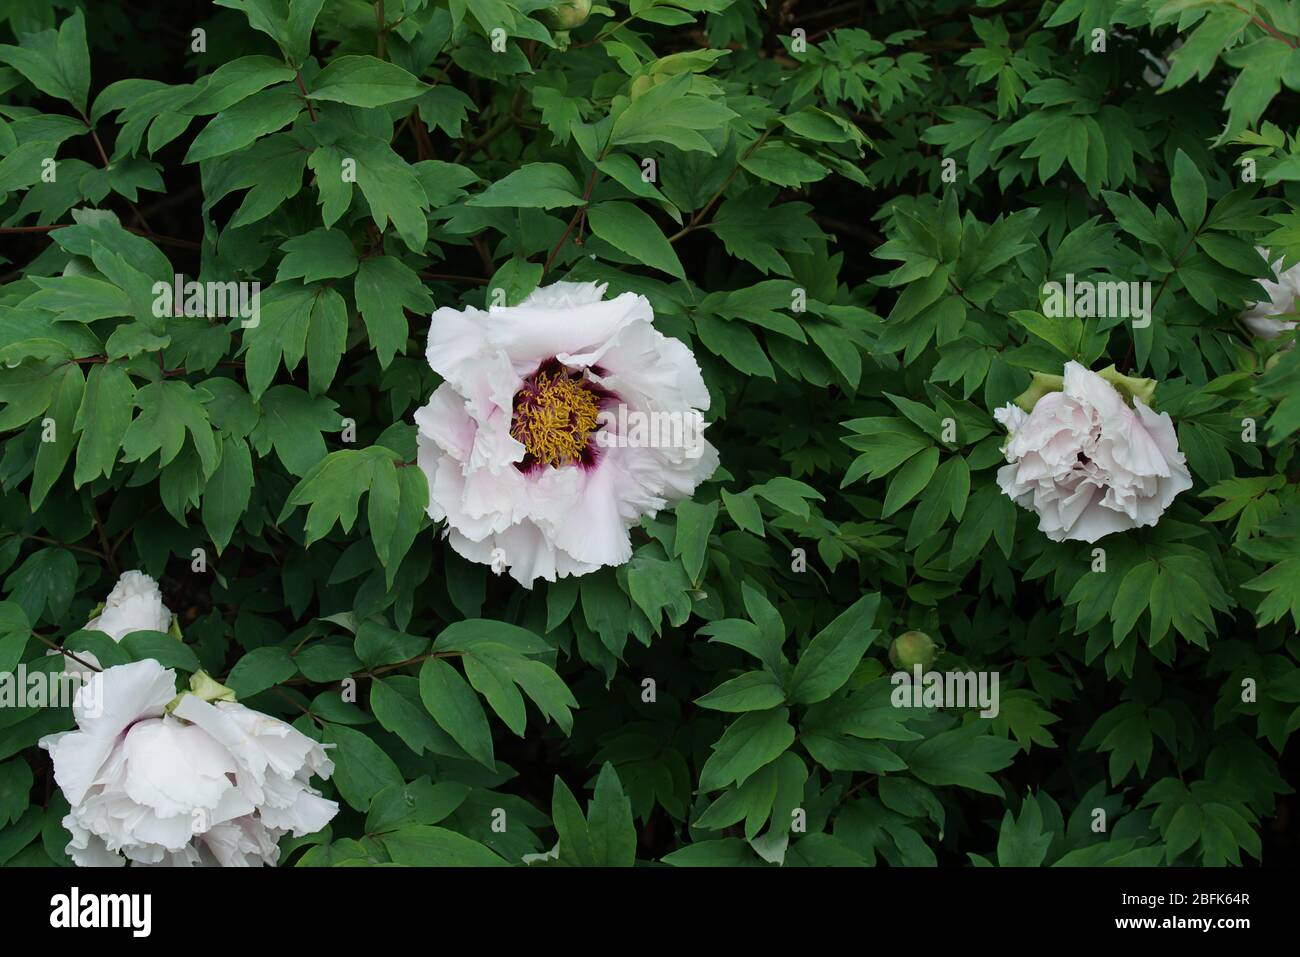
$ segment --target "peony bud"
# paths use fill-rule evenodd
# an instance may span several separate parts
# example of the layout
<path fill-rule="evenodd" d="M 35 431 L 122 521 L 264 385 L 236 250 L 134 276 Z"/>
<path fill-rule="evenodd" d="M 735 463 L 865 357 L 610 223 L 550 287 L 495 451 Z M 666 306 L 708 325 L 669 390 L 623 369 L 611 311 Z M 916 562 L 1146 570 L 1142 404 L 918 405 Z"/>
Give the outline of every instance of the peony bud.
<path fill-rule="evenodd" d="M 1155 390 L 1157 385 L 1156 380 L 1149 378 L 1141 378 L 1128 376 L 1118 373 L 1113 364 L 1098 372 L 1099 376 L 1108 382 L 1132 405 L 1135 399 L 1139 399 L 1149 407 L 1153 407 Z"/>
<path fill-rule="evenodd" d="M 908 631 L 893 639 L 889 649 L 889 657 L 892 665 L 896 668 L 910 671 L 918 664 L 924 669 L 928 669 L 938 655 L 935 643 L 926 633 L 919 631 Z"/>
<path fill-rule="evenodd" d="M 590 16 L 592 5 L 591 0 L 558 0 L 544 14 L 552 27 L 558 30 L 573 30 L 583 25 Z"/>
<path fill-rule="evenodd" d="M 1038 400 L 1049 393 L 1062 391 L 1064 380 L 1062 376 L 1033 371 L 1031 385 L 1014 400 L 1015 404 L 1026 412 L 1032 412 Z"/>
<path fill-rule="evenodd" d="M 193 694 L 203 701 L 211 703 L 217 701 L 236 702 L 236 693 L 231 689 L 219 683 L 204 671 L 200 670 L 189 677 L 190 690 L 179 694 L 166 706 L 165 712 L 171 714 L 187 694 Z"/>

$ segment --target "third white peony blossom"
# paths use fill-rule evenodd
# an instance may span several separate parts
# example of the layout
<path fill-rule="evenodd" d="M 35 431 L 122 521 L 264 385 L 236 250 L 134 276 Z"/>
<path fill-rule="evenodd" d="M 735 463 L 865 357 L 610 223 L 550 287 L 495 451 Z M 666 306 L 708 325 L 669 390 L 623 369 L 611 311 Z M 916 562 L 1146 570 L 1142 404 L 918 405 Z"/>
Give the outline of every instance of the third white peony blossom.
<path fill-rule="evenodd" d="M 1003 492 L 1020 505 L 1039 514 L 1039 529 L 1054 541 L 1077 540 L 1091 543 L 1111 533 L 1155 524 L 1179 493 L 1193 485 L 1169 415 L 1154 413 L 1138 394 L 1130 407 L 1111 381 L 1073 361 L 1067 364 L 1058 391 L 1049 391 L 1025 402 L 1031 412 L 1011 403 L 995 411 L 995 417 L 1010 433 L 1004 451 L 1008 464 L 998 470 L 997 481 Z M 1128 380 L 1112 374 L 1112 378 L 1131 383 L 1150 380 Z"/>
<path fill-rule="evenodd" d="M 1272 262 L 1273 280 L 1263 279 L 1257 280 L 1269 298 L 1255 303 L 1240 315 L 1242 323 L 1254 334 L 1264 339 L 1274 339 L 1283 332 L 1296 328 L 1297 322 L 1293 319 L 1288 320 L 1278 317 L 1296 313 L 1296 302 L 1300 295 L 1300 262 L 1283 271 L 1283 259 Z M 1267 261 L 1271 260 L 1269 250 L 1256 246 L 1256 251 Z"/>
<path fill-rule="evenodd" d="M 644 516 L 689 496 L 718 466 L 717 452 L 700 434 L 710 399 L 695 358 L 684 344 L 657 331 L 648 299 L 628 292 L 605 301 L 605 284 L 561 282 L 535 290 L 520 306 L 437 310 L 432 317 L 426 359 L 444 381 L 414 417 L 418 430 L 418 463 L 429 481 L 431 518 L 444 520 L 451 547 L 467 559 L 505 569 L 524 586 L 622 563 L 632 557 L 629 529 Z"/>
<path fill-rule="evenodd" d="M 328 778 L 334 769 L 322 746 L 284 722 L 220 697 L 230 693 L 200 672 L 191 685 L 203 694 L 184 693 L 177 700 L 174 673 L 151 658 L 108 668 L 97 676 L 96 705 L 90 708 L 89 688 L 79 689 L 72 705 L 78 729 L 42 737 L 39 746 L 51 753 L 55 779 L 72 808 L 61 822 L 71 835 L 66 851 L 78 866 L 120 866 L 127 862 L 167 866 L 276 864 L 279 853 L 277 840 L 287 832 L 299 836 L 320 830 L 336 815 L 339 805 L 320 796 L 309 784 L 313 773 Z"/>

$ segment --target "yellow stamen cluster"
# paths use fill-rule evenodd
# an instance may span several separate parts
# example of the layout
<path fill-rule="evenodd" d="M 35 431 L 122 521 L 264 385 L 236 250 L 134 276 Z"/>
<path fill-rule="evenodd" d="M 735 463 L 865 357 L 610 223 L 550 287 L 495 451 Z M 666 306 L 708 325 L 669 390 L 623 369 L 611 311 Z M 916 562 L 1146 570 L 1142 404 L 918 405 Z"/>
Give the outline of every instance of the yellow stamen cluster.
<path fill-rule="evenodd" d="M 544 465 L 557 466 L 579 462 L 586 448 L 589 436 L 596 430 L 598 410 L 597 396 L 561 371 L 553 374 L 542 372 L 516 399 L 510 433 L 515 439 L 522 443 L 535 460 Z"/>

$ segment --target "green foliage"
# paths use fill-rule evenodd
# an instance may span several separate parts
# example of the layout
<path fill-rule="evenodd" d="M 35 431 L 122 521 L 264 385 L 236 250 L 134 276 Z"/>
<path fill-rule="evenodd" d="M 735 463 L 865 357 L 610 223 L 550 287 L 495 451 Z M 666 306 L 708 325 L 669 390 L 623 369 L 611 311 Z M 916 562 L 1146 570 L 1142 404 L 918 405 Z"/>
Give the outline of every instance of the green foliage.
<path fill-rule="evenodd" d="M 343 810 L 323 833 L 284 843 L 287 865 L 819 866 L 973 864 L 979 866 L 1223 865 L 1267 861 L 1300 725 L 1300 349 L 1253 337 L 1238 321 L 1276 258 L 1300 263 L 1300 135 L 1296 131 L 1300 21 L 1288 3 L 896 2 L 843 5 L 682 0 L 595 4 L 587 22 L 562 30 L 541 0 L 219 0 L 213 11 L 153 13 L 137 30 L 134 7 L 32 0 L 0 13 L 0 672 L 57 668 L 50 644 L 112 665 L 151 656 L 187 674 L 204 669 L 248 703 L 329 744 L 337 772 L 322 788 Z M 561 278 L 647 296 L 660 330 L 691 348 L 703 370 L 721 468 L 687 501 L 640 522 L 629 563 L 525 590 L 452 552 L 432 518 L 411 416 L 440 382 L 422 355 L 432 309 L 511 304 Z M 996 485 L 1005 432 L 991 414 L 1068 361 L 1157 381 L 1152 405 L 1172 417 L 1195 484 L 1153 526 L 1085 542 L 1051 542 Z M 0 706 L 0 864 L 64 864 L 63 802 L 37 739 L 72 726 L 68 708 Z M 998 674 L 999 706 L 898 707 L 889 640 L 912 629 L 936 638 L 936 671 Z M 118 644 L 83 629 L 122 568 L 159 577 L 184 641 L 144 631 Z M 1043 286 L 1068 274 L 1152 289 L 1152 322 L 1054 313 Z"/>

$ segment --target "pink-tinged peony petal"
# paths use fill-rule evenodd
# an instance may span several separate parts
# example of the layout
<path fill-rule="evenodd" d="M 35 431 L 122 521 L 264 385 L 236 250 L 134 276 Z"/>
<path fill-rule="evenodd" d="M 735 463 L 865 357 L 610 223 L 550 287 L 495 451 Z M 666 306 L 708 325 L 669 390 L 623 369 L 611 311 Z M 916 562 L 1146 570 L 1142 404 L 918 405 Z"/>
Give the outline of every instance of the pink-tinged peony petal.
<path fill-rule="evenodd" d="M 458 385 L 463 381 L 466 365 L 488 353 L 490 349 L 485 333 L 484 321 L 487 313 L 469 306 L 462 311 L 443 306 L 433 313 L 426 348 L 426 359 L 432 369 L 449 382 Z"/>
<path fill-rule="evenodd" d="M 444 383 L 435 390 L 428 403 L 415 412 L 414 419 L 419 435 L 433 443 L 442 452 L 460 461 L 467 461 L 473 447 L 478 425 L 466 412 L 464 402 L 449 384 Z"/>
<path fill-rule="evenodd" d="M 1112 510 L 1094 502 L 1081 513 L 1067 534 L 1067 539 L 1092 543 L 1107 535 L 1134 527 L 1134 523 L 1121 513 Z"/>
<path fill-rule="evenodd" d="M 1167 507 L 1178 494 L 1191 488 L 1193 483 L 1186 465 L 1186 458 L 1178 446 L 1176 433 L 1172 421 L 1167 413 L 1156 414 L 1138 399 L 1135 409 L 1140 420 L 1159 448 L 1169 468 L 1169 481 L 1161 483 L 1161 495 L 1162 507 Z"/>
<path fill-rule="evenodd" d="M 994 411 L 993 415 L 996 421 L 1003 426 L 1010 433 L 1015 433 L 1023 424 L 1029 415 L 1013 403 L 1008 403 Z"/>
<path fill-rule="evenodd" d="M 491 310 L 489 323 L 491 340 L 503 347 L 520 373 L 530 372 L 542 361 L 560 355 L 574 355 L 600 351 L 623 329 L 633 323 L 651 323 L 654 313 L 645 297 L 628 292 L 609 300 L 588 302 L 580 305 L 550 305 L 545 295 L 517 306 Z"/>
<path fill-rule="evenodd" d="M 444 460 L 439 462 L 430 490 L 431 497 L 452 526 L 457 528 L 470 539 L 480 541 L 492 533 L 502 531 L 515 520 L 514 509 L 517 500 L 507 494 L 500 494 L 499 489 L 522 489 L 523 482 L 522 476 L 503 473 L 496 476 L 486 472 L 475 473 L 472 479 L 461 472 L 457 465 Z M 467 488 L 471 481 L 476 485 L 472 492 Z"/>
<path fill-rule="evenodd" d="M 621 564 L 629 559 L 632 552 L 627 523 L 621 510 L 620 489 L 615 485 L 622 474 L 615 468 L 606 467 L 587 474 L 579 505 L 575 503 L 569 515 L 551 525 L 549 532 L 553 543 L 576 561 L 597 566 Z"/>
<path fill-rule="evenodd" d="M 1066 363 L 1064 371 L 1064 393 L 1086 408 L 1093 410 L 1100 416 L 1104 426 L 1108 421 L 1117 420 L 1122 421 L 1132 417 L 1132 413 L 1115 387 L 1100 376 L 1074 361 Z"/>
<path fill-rule="evenodd" d="M 1170 469 L 1164 453 L 1159 445 L 1140 420 L 1136 420 L 1128 426 L 1121 440 L 1115 442 L 1111 447 L 1117 465 L 1137 476 L 1152 476 L 1169 477 Z"/>
<path fill-rule="evenodd" d="M 611 390 L 640 406 L 647 400 L 666 408 L 690 407 L 707 411 L 710 405 L 710 397 L 697 361 L 687 346 L 679 341 L 664 335 L 647 322 L 640 322 L 624 328 L 599 357 L 593 357 L 586 365 L 598 364 L 604 371 L 602 381 Z"/>

